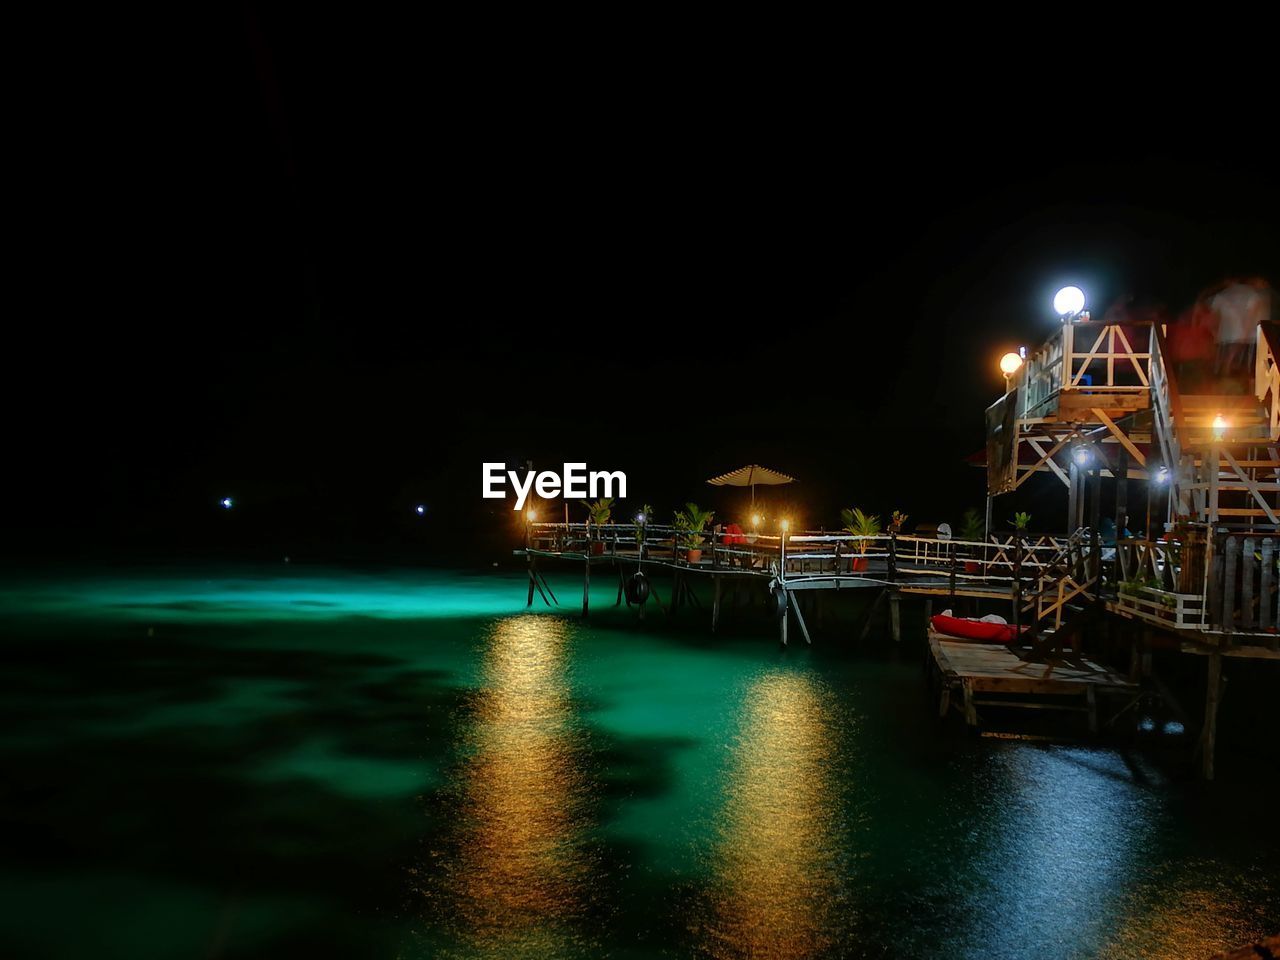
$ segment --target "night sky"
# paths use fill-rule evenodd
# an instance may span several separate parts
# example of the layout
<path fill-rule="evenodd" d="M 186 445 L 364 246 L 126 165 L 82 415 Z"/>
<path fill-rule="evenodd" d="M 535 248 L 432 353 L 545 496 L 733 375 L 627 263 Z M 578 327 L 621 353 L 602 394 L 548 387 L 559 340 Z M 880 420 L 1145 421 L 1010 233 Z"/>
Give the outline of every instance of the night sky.
<path fill-rule="evenodd" d="M 509 512 L 479 498 L 482 460 L 532 461 L 543 469 L 570 459 L 628 472 L 631 506 L 715 500 L 704 478 L 756 460 L 802 478 L 785 496 L 807 526 L 835 525 L 840 506 L 906 510 L 915 521 L 951 520 L 983 499 L 983 475 L 961 459 L 982 447 L 982 410 L 1001 393 L 997 357 L 1052 332 L 1051 294 L 1066 281 L 1084 286 L 1096 317 L 1122 292 L 1182 308 L 1201 288 L 1233 274 L 1280 278 L 1280 192 L 1246 77 L 1226 77 L 1222 90 L 1112 98 L 1095 81 L 1066 86 L 1034 112 L 983 79 L 933 85 L 932 98 L 851 70 L 823 94 L 651 63 L 617 83 L 554 58 L 507 71 L 419 25 L 237 9 L 200 23 L 142 24 L 99 67 L 42 88 L 30 114 L 34 130 L 18 277 L 36 290 L 15 319 L 3 388 L 10 427 L 8 551 L 69 556 L 98 552 L 439 558 L 446 541 L 468 527 L 482 531 L 468 560 L 501 555 L 514 531 Z M 232 516 L 215 505 L 226 494 L 238 498 Z"/>

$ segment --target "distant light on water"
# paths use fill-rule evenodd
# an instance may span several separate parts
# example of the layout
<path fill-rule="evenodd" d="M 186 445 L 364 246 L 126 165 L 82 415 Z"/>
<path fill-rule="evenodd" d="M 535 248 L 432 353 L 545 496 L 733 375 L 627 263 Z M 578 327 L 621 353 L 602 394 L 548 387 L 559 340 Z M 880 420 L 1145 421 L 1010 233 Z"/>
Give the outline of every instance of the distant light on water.
<path fill-rule="evenodd" d="M 420 516 L 424 515 L 426 510 L 425 505 L 420 504 L 415 507 L 416 514 Z"/>
<path fill-rule="evenodd" d="M 223 508 L 228 509 L 233 508 L 234 502 L 231 497 L 225 497 L 221 499 L 220 504 Z"/>

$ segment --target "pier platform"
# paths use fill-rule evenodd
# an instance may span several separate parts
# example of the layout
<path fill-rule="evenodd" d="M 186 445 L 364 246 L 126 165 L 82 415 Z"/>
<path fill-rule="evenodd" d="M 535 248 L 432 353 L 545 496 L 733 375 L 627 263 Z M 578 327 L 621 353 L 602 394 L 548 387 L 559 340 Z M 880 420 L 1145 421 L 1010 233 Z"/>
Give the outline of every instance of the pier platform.
<path fill-rule="evenodd" d="M 1138 685 L 1102 665 L 1083 657 L 1067 657 L 1042 661 L 1026 659 L 1027 654 L 1000 644 L 976 643 L 949 637 L 929 630 L 929 651 L 939 692 L 939 715 L 944 718 L 953 707 L 961 712 L 969 726 L 978 727 L 981 721 L 979 707 L 1032 710 L 1056 710 L 1085 713 L 1091 733 L 1099 729 L 1099 698 L 1107 696 L 1124 696 L 1127 704 L 1138 691 Z"/>

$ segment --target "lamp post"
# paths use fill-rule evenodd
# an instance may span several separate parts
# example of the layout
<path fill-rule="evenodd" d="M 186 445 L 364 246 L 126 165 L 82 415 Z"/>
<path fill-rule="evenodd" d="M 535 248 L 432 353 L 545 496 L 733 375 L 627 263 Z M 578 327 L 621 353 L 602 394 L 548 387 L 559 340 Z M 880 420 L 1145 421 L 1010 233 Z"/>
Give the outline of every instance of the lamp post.
<path fill-rule="evenodd" d="M 1023 358 L 1019 353 L 1009 352 L 1002 356 L 999 362 L 1000 369 L 1005 379 L 1005 389 L 1006 395 L 1009 391 L 1011 378 L 1019 370 L 1023 363 Z"/>

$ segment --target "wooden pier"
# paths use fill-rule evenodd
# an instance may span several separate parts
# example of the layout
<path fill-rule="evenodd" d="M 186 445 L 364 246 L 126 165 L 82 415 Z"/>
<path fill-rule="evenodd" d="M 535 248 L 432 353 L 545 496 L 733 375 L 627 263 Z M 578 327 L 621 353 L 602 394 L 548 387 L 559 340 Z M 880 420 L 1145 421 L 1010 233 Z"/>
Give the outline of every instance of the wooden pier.
<path fill-rule="evenodd" d="M 637 577 L 645 582 L 639 615 L 649 594 L 666 613 L 701 603 L 689 583 L 705 577 L 711 588 L 710 623 L 717 628 L 724 591 L 752 585 L 769 596 L 783 645 L 793 621 L 807 644 L 813 639 L 799 600 L 841 590 L 876 590 L 874 610 L 887 598 L 891 634 L 900 639 L 900 600 L 911 595 L 955 606 L 959 598 L 1000 603 L 1021 637 L 1016 649 L 960 645 L 932 636 L 928 646 L 948 713 L 951 691 L 959 690 L 960 708 L 971 724 L 986 697 L 1040 710 L 1058 701 L 1097 720 L 1097 696 L 1165 688 L 1150 676 L 1153 644 L 1206 658 L 1205 714 L 1197 747 L 1204 776 L 1212 778 L 1224 659 L 1248 662 L 1280 659 L 1280 333 L 1269 322 L 1258 325 L 1254 368 L 1214 382 L 1219 394 L 1184 394 L 1167 364 L 1166 330 L 1150 323 L 1109 324 L 1065 321 L 1008 381 L 1008 392 L 986 411 L 988 518 L 992 499 L 1016 493 L 1032 476 L 1049 474 L 1062 484 L 1069 520 L 1062 535 L 990 531 L 982 541 L 899 534 L 868 536 L 826 531 L 731 532 L 716 526 L 694 541 L 685 530 L 648 521 L 628 524 L 526 523 L 523 556 L 529 569 L 528 603 L 559 604 L 540 567 L 551 560 L 581 565 L 584 587 L 581 614 L 588 615 L 590 578 L 603 567 L 618 582 L 615 606 L 630 603 Z M 1091 637 L 1103 631 L 1129 644 L 1130 668 L 1126 678 L 1083 656 Z M 1113 483 L 1117 538 L 1102 540 L 1101 489 Z M 1126 536 L 1142 515 L 1130 510 L 1129 485 L 1145 484 L 1143 537 Z M 665 601 L 646 574 L 659 570 L 670 575 Z"/>
<path fill-rule="evenodd" d="M 945 717 L 951 708 L 959 710 L 970 727 L 976 728 L 980 722 L 979 708 L 1074 711 L 1086 714 L 1089 731 L 1096 733 L 1099 728 L 1099 700 L 1105 697 L 1119 697 L 1122 701 L 1117 713 L 1129 705 L 1139 690 L 1138 684 L 1093 661 L 1080 656 L 1043 659 L 1029 657 L 1006 645 L 969 642 L 951 638 L 929 630 L 929 646 L 939 697 L 939 716 Z"/>

